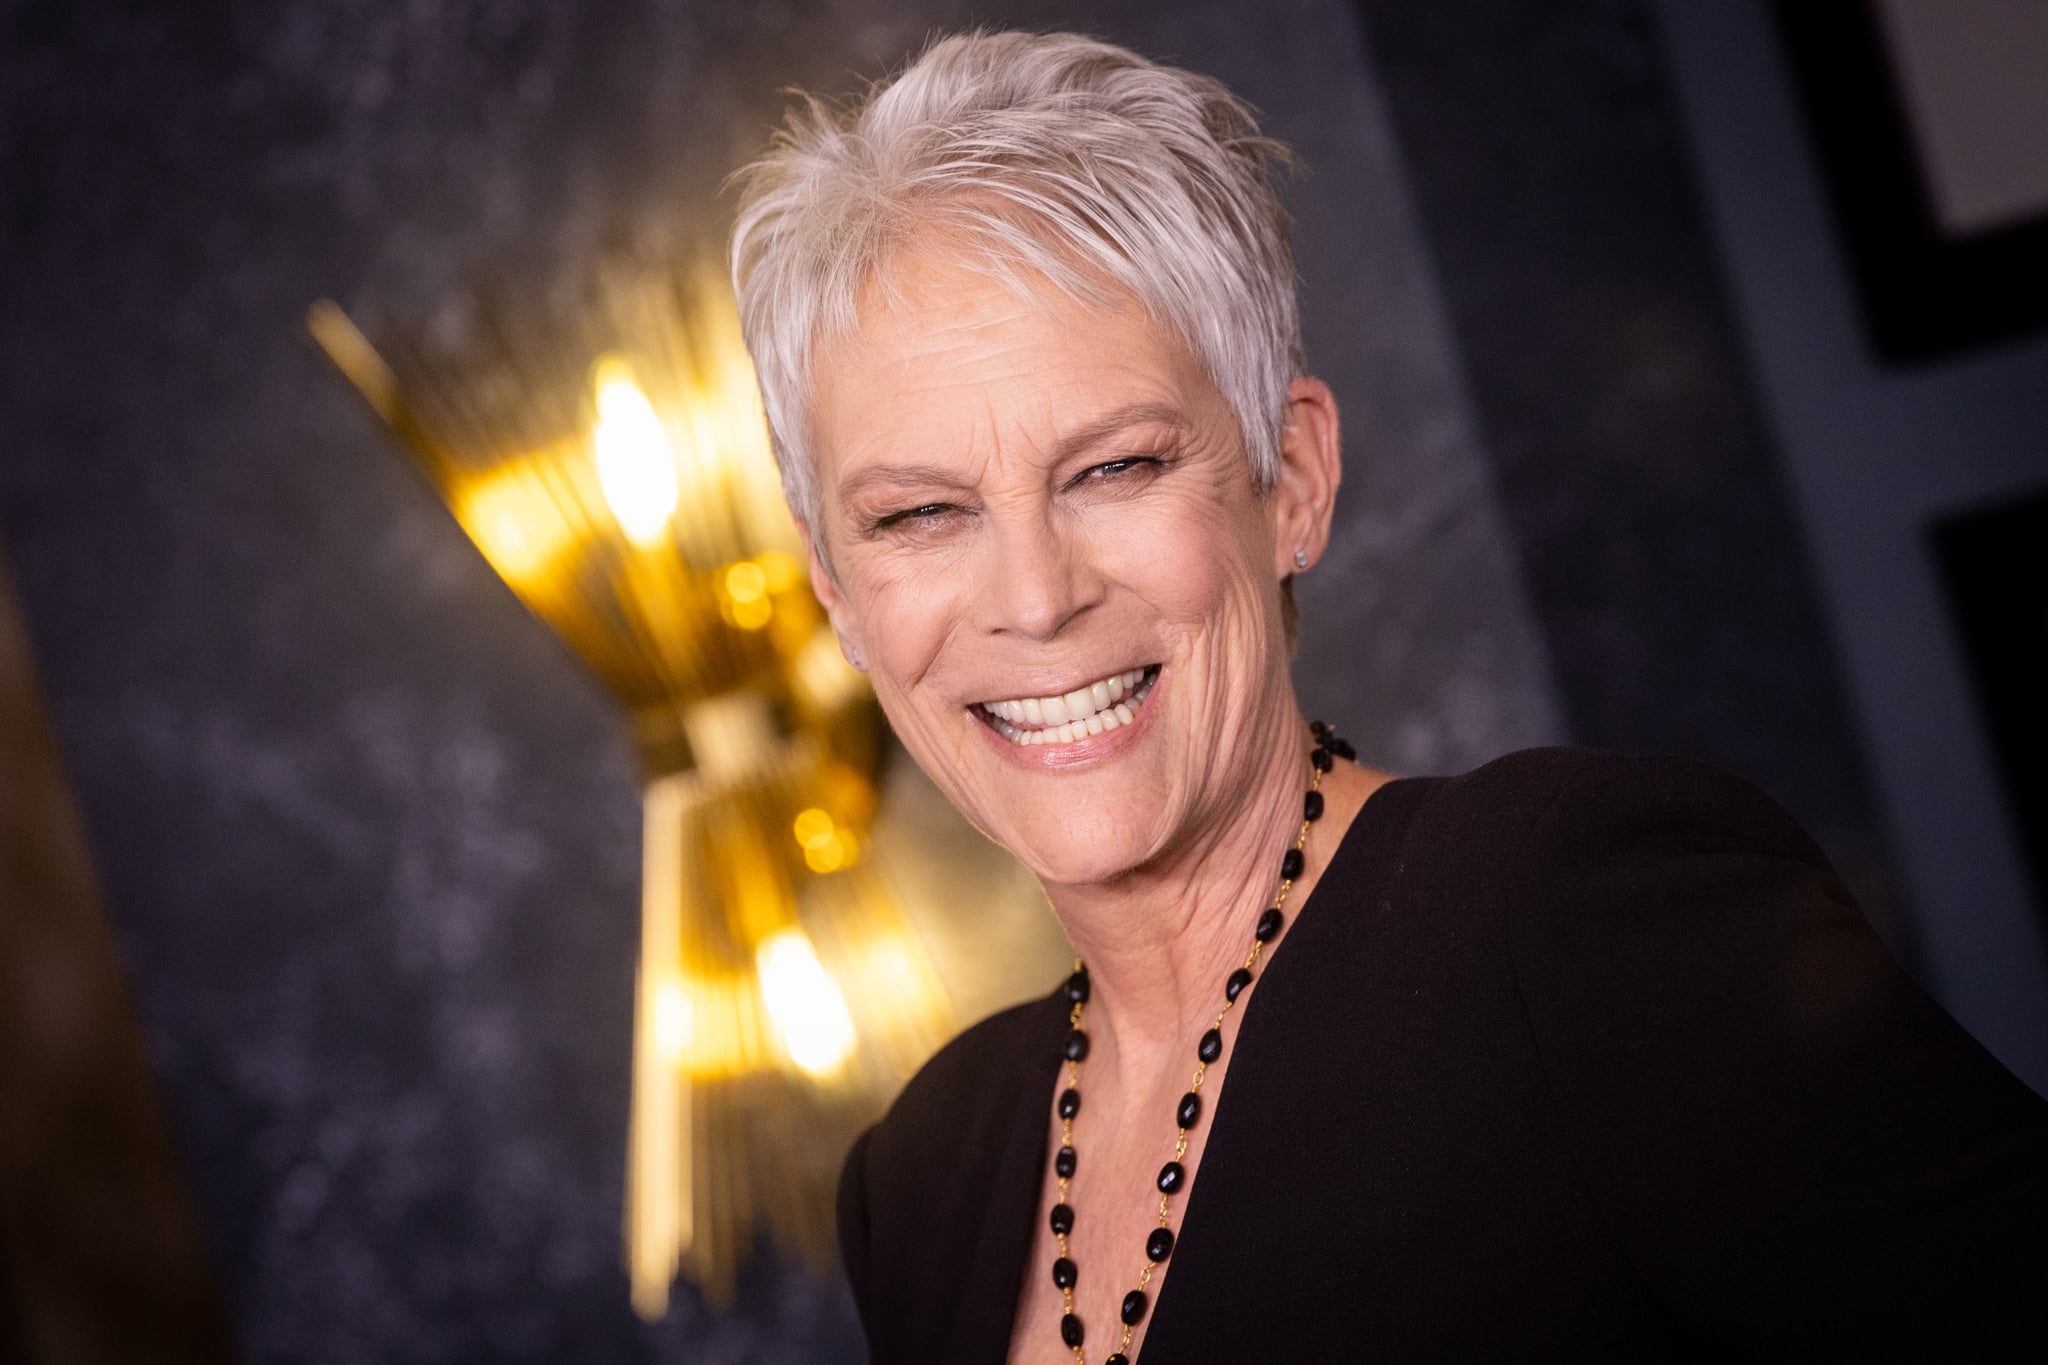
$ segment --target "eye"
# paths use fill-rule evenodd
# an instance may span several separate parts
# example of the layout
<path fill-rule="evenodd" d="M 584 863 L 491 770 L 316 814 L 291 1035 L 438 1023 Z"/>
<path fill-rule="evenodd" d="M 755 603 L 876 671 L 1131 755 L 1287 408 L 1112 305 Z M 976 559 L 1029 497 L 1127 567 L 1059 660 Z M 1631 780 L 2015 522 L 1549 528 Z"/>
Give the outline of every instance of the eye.
<path fill-rule="evenodd" d="M 934 520 L 958 510 L 954 505 L 941 503 L 928 503 L 888 513 L 874 519 L 871 523 L 871 530 L 878 531 L 904 524 Z"/>
<path fill-rule="evenodd" d="M 1090 483 L 1113 484 L 1136 480 L 1159 472 L 1165 468 L 1168 462 L 1164 457 L 1149 455 L 1131 455 L 1104 462 L 1085 469 L 1070 482 L 1070 487 L 1080 487 Z"/>

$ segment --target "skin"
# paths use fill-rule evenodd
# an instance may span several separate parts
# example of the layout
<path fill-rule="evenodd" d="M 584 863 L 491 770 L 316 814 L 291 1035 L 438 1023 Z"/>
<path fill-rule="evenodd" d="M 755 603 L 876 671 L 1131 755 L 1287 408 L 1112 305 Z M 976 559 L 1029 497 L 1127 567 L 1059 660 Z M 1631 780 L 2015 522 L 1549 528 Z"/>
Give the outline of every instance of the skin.
<path fill-rule="evenodd" d="M 1255 490 L 1235 415 L 1193 355 L 1134 300 L 1082 304 L 1048 285 L 1028 299 L 987 275 L 913 249 L 892 267 L 893 302 L 870 290 L 854 333 L 820 349 L 811 416 L 823 506 L 807 538 L 813 582 L 849 657 L 864 663 L 895 733 L 958 808 L 1035 872 L 1093 981 L 1072 1202 L 1080 1214 L 1071 1242 L 1090 1360 L 1116 1348 L 1118 1303 L 1135 1283 L 1158 1200 L 1151 1178 L 1172 1150 L 1172 1108 L 1191 1078 L 1194 1040 L 1214 1021 L 1225 976 L 1242 961 L 1299 822 L 1309 740 L 1291 685 L 1279 590 L 1301 548 L 1313 565 L 1325 548 L 1341 472 L 1338 411 L 1326 384 L 1304 377 L 1291 385 L 1277 486 Z M 1061 694 L 1116 672 L 1157 664 L 1161 673 L 1135 724 L 1075 745 L 1016 747 L 982 722 L 978 702 Z M 1019 1304 L 1011 1361 L 1072 1361 L 1057 1335 L 1062 1303 L 1046 1272 L 1055 1253 L 1042 1217 Z M 1352 817 L 1385 776 L 1342 763 L 1323 780 L 1328 810 L 1311 837 L 1291 905 L 1299 908 Z M 1200 1156 L 1234 1049 L 1203 1081 L 1207 1114 L 1191 1135 L 1189 1191 L 1175 1199 L 1174 1224 L 1199 1188 Z M 1227 1046 L 1256 984 L 1225 1020 Z M 1152 1280 L 1155 1305 L 1172 1260 Z"/>

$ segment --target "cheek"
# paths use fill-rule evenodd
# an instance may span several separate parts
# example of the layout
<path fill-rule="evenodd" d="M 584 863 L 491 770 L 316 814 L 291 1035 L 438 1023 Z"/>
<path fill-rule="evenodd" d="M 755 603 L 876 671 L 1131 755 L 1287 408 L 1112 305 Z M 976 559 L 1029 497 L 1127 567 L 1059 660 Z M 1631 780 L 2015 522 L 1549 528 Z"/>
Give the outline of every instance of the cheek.
<path fill-rule="evenodd" d="M 1227 495 L 1174 501 L 1122 526 L 1108 540 L 1120 579 L 1135 588 L 1169 625 L 1194 629 L 1243 630 L 1253 625 L 1265 594 L 1263 528 L 1254 509 L 1237 506 Z"/>
<path fill-rule="evenodd" d="M 960 614 L 954 576 L 867 565 L 849 571 L 846 589 L 876 692 L 899 732 L 914 726 L 908 699 L 937 662 Z"/>

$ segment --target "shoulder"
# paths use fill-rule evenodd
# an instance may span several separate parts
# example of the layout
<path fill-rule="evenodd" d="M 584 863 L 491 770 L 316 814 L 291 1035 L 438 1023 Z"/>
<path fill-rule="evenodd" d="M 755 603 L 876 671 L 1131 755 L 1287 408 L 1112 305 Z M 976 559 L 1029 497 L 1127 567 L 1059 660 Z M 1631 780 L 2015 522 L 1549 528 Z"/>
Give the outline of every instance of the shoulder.
<path fill-rule="evenodd" d="M 1628 756 L 1590 748 L 1556 746 L 1516 750 L 1457 777 L 1422 779 L 1431 787 L 1418 814 L 1440 822 L 1486 824 L 1502 834 L 1518 826 L 1528 835 L 1596 823 L 1671 822 L 1674 818 L 1753 827 L 1759 835 L 1810 849 L 1811 841 L 1772 799 L 1748 781 L 1705 762 L 1674 756 Z"/>
<path fill-rule="evenodd" d="M 972 1165 L 979 1156 L 1000 1151 L 1023 1115 L 1029 1120 L 1037 1115 L 1035 1082 L 1066 1024 L 1066 1003 L 1056 992 L 1004 1009 L 976 1023 L 948 1042 L 915 1073 L 880 1119 L 855 1142 L 842 1173 L 839 1200 L 840 1235 L 850 1263 L 856 1258 L 852 1241 L 865 1240 L 866 1204 L 904 1190 L 918 1190 L 929 1196 L 955 1183 L 969 1189 L 987 1174 Z"/>
<path fill-rule="evenodd" d="M 871 1342 L 913 1316 L 917 1306 L 943 1302 L 959 1293 L 959 1278 L 975 1263 L 978 1238 L 995 1189 L 1021 1154 L 1028 1155 L 1043 1114 L 1041 1076 L 1049 1083 L 1058 1034 L 1065 1027 L 1066 1007 L 1057 992 L 996 1013 L 962 1032 L 919 1069 L 881 1119 L 856 1140 L 842 1169 L 837 1202 L 838 1237 L 849 1280 Z M 1016 1226 L 1029 1226 L 1028 1210 L 1020 1210 Z"/>
<path fill-rule="evenodd" d="M 1559 747 L 1519 751 L 1454 778 L 1435 780 L 1418 804 L 1412 839 L 1430 846 L 1432 864 L 1459 904 L 1483 908 L 1523 980 L 1524 990 L 1539 993 L 1556 972 L 1582 978 L 1603 964 L 1627 974 L 1658 966 L 1706 983 L 1716 967 L 1748 972 L 1804 935 L 1835 936 L 1848 929 L 1864 957 L 1883 954 L 1820 848 L 1792 816 L 1754 784 L 1711 764 L 1673 756 L 1631 757 L 1589 749 Z"/>
<path fill-rule="evenodd" d="M 1549 1102 L 1596 1205 L 1673 1312 L 1757 1353 L 1831 1354 L 1853 1337 L 1890 1357 L 1945 1358 L 1965 1325 L 1992 1335 L 2042 1324 L 2040 1219 L 2048 1213 L 2048 1110 L 1901 972 L 1809 836 L 1777 803 L 1744 780 L 1698 761 L 1542 749 L 1516 754 L 1434 787 L 1426 799 L 1444 828 L 1489 834 L 1453 872 L 1504 960 Z"/>
<path fill-rule="evenodd" d="M 975 1126 L 990 1117 L 1006 1117 L 1015 1100 L 1016 1086 L 1042 1068 L 1059 1031 L 1065 1027 L 1067 1007 L 1058 991 L 1006 1008 L 972 1025 L 941 1048 L 913 1076 L 872 1131 L 870 1149 L 877 1157 L 916 1156 L 935 1143 L 954 1146 L 964 1125 Z"/>
<path fill-rule="evenodd" d="M 1831 879 L 1823 854 L 1796 821 L 1768 795 L 1742 778 L 1704 762 L 1671 756 L 1634 757 L 1578 747 L 1545 747 L 1513 752 L 1459 776 L 1413 780 L 1405 841 L 1411 850 L 1403 871 L 1427 870 L 1458 883 L 1466 901 L 1476 892 L 1493 901 L 1506 894 L 1525 914 L 1560 888 L 1578 885 L 1576 900 L 1595 890 L 1613 890 L 1679 862 L 1690 862 L 1695 873 L 1703 869 L 1697 860 L 1717 854 L 1745 855 L 1747 873 L 1778 877 L 1795 866 Z"/>

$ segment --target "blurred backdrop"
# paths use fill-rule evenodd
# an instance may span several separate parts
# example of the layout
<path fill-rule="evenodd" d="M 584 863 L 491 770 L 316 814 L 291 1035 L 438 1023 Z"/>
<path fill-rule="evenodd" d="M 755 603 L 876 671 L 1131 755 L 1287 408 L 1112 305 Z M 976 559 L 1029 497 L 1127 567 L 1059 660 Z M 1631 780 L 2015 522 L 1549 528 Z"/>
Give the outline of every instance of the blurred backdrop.
<path fill-rule="evenodd" d="M 2034 544 L 2048 468 L 2048 343 L 2024 309 L 1886 349 L 1841 178 L 1812 129 L 1828 107 L 1768 0 L 1356 0 L 1042 2 L 369 0 L 191 6 L 106 0 L 9 0 L 0 15 L 0 823 L 0 1357 L 43 1360 L 164 1358 L 335 1361 L 859 1361 L 851 1304 L 833 1279 L 765 1254 L 722 1316 L 685 1288 L 656 1323 L 632 1314 L 620 1259 L 642 832 L 630 735 L 596 682 L 512 596 L 303 331 L 314 298 L 408 325 L 454 351 L 476 342 L 486 296 L 540 328 L 568 314 L 601 254 L 725 223 L 722 178 L 761 146 L 791 84 L 842 95 L 901 63 L 933 32 L 975 23 L 1084 29 L 1222 77 L 1306 163 L 1293 194 L 1311 359 L 1345 409 L 1347 475 L 1334 552 L 1303 584 L 1302 692 L 1382 768 L 1452 772 L 1529 743 L 1572 742 L 1706 757 L 1764 785 L 1816 833 L 1904 962 L 2010 1067 L 2048 1088 L 2048 979 L 2025 707 L 2000 709 L 1983 660 L 2042 660 L 2043 582 L 2017 551 L 1963 582 L 1936 548 L 2003 507 L 2034 518 L 2000 543 Z M 986 1001 L 1043 991 L 1053 978 L 977 961 L 970 935 L 952 962 Z M 2048 214 L 2023 194 L 1949 234 L 1965 248 Z M 917 811 L 931 795 L 905 775 L 888 798 Z M 1841 23 L 1898 7 L 1823 5 Z"/>

